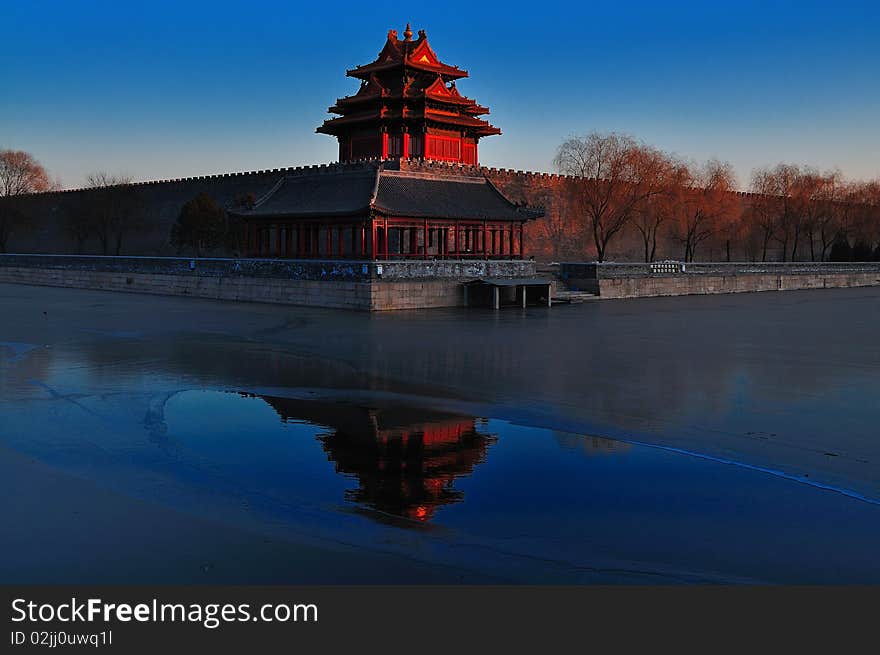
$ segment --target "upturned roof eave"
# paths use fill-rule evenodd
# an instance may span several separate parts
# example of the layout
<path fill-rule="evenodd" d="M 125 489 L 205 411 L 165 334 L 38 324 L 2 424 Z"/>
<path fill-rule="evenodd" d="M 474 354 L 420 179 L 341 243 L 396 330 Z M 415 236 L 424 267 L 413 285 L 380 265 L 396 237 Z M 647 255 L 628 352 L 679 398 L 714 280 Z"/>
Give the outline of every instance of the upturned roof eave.
<path fill-rule="evenodd" d="M 421 71 L 435 73 L 453 79 L 460 79 L 469 77 L 468 71 L 443 64 L 438 66 L 430 64 L 425 64 L 408 60 L 399 59 L 386 62 L 375 62 L 354 68 L 346 71 L 346 76 L 361 79 L 365 79 L 374 72 L 392 70 L 396 68 L 412 68 Z"/>

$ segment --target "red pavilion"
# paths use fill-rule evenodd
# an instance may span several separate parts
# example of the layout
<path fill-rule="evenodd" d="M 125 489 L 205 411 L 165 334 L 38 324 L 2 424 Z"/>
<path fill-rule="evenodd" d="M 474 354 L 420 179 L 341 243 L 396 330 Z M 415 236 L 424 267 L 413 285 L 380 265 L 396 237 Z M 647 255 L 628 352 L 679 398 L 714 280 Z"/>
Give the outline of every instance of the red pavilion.
<path fill-rule="evenodd" d="M 249 256 L 278 258 L 363 259 L 523 259 L 524 222 L 544 215 L 542 211 L 511 203 L 477 167 L 478 140 L 501 131 L 479 117 L 489 111 L 458 92 L 454 81 L 467 76 L 467 71 L 441 63 L 422 30 L 414 41 L 408 24 L 402 41 L 392 29 L 376 61 L 349 71 L 347 75 L 362 80 L 358 93 L 338 100 L 330 110 L 340 116 L 328 120 L 316 131 L 338 137 L 340 164 L 288 171 L 269 192 L 249 208 L 232 211 L 246 221 Z"/>
<path fill-rule="evenodd" d="M 374 62 L 347 71 L 347 75 L 362 80 L 357 94 L 339 99 L 328 111 L 341 115 L 326 121 L 316 131 L 338 137 L 339 143 L 339 160 L 343 162 L 367 158 L 421 158 L 473 165 L 478 164 L 478 142 L 481 137 L 500 134 L 500 130 L 477 117 L 489 113 L 488 109 L 461 95 L 456 87 L 456 80 L 467 77 L 467 71 L 442 63 L 429 44 L 424 30 L 420 30 L 417 39 L 413 42 L 411 29 L 407 24 L 403 40 L 398 39 L 396 30 L 390 30 L 384 47 Z"/>

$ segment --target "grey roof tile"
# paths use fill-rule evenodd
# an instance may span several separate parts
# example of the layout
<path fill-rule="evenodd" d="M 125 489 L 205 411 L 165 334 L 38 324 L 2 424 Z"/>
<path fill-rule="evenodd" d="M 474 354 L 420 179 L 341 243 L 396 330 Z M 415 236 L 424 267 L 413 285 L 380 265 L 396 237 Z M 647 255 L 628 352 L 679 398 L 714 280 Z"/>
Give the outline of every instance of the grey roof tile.
<path fill-rule="evenodd" d="M 236 213 L 247 217 L 324 218 L 356 216 L 368 216 L 371 209 L 383 215 L 417 218 L 430 218 L 454 220 L 501 220 L 520 221 L 542 216 L 540 211 L 515 205 L 506 198 L 484 177 L 445 176 L 441 175 L 381 170 L 377 168 L 354 170 L 327 171 L 286 176 L 250 209 Z"/>
<path fill-rule="evenodd" d="M 292 175 L 284 177 L 266 196 L 258 201 L 251 210 L 241 212 L 243 216 L 260 217 L 315 217 L 366 216 L 369 210 L 371 198 L 375 187 L 377 170 L 373 169 L 364 170 L 331 172 L 321 172 L 310 175 Z"/>
<path fill-rule="evenodd" d="M 506 220 L 519 221 L 536 217 L 537 213 L 515 205 L 506 198 L 483 177 L 463 177 L 457 176 L 443 177 L 401 173 L 393 171 L 383 171 L 380 177 L 374 208 L 381 213 L 399 216 L 424 218 L 494 220 Z"/>

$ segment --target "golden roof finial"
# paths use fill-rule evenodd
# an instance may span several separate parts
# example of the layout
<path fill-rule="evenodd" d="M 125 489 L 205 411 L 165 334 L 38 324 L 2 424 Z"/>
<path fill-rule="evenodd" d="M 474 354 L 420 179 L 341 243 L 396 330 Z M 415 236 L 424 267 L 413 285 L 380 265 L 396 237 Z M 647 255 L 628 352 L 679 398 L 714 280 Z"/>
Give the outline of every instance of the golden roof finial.
<path fill-rule="evenodd" d="M 404 33 L 403 33 L 405 42 L 406 41 L 410 41 L 413 35 L 413 33 L 411 29 L 410 23 L 408 22 L 405 29 Z"/>

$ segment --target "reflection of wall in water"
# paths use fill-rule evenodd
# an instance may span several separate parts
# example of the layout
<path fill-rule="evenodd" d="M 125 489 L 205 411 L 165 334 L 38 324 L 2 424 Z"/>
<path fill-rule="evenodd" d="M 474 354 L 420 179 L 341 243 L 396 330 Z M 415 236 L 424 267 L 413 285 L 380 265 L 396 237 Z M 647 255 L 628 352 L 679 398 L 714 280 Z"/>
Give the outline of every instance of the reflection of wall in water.
<path fill-rule="evenodd" d="M 157 332 L 136 340 L 110 337 L 71 341 L 33 350 L 0 370 L 0 388 L 6 399 L 46 394 L 32 379 L 57 389 L 89 389 L 96 393 L 117 391 L 122 380 L 128 388 L 141 388 L 164 376 L 172 387 L 313 387 L 370 389 L 441 395 L 437 389 L 467 392 L 468 399 L 514 403 L 519 408 L 607 425 L 632 434 L 677 432 L 694 424 L 711 428 L 741 422 L 743 430 L 784 430 L 785 412 L 798 413 L 793 403 L 818 394 L 840 398 L 852 388 L 877 389 L 874 328 L 880 316 L 874 302 L 859 300 L 860 320 L 839 324 L 834 318 L 858 301 L 812 291 L 809 296 L 766 297 L 762 295 L 614 301 L 547 312 L 449 312 L 370 316 L 313 310 L 292 311 L 255 307 L 247 312 L 275 317 L 276 324 L 248 334 L 248 341 L 223 335 Z M 840 429 L 842 414 L 838 411 L 817 415 L 807 428 L 817 434 Z M 193 317 L 180 309 L 182 301 L 155 298 L 149 306 L 179 308 L 178 329 L 189 330 Z M 207 327 L 231 320 L 233 333 L 242 331 L 223 307 L 200 315 Z M 140 305 L 127 298 L 116 300 L 136 320 L 151 324 Z M 866 417 L 853 414 L 851 426 L 869 438 L 873 433 Z M 101 318 L 119 329 L 116 309 Z M 803 426 L 789 437 L 801 441 Z"/>
<path fill-rule="evenodd" d="M 608 454 L 620 454 L 628 452 L 631 448 L 631 444 L 621 441 L 601 437 L 591 436 L 562 432 L 554 432 L 554 437 L 558 444 L 567 449 L 578 450 L 589 456 Z"/>
<path fill-rule="evenodd" d="M 495 436 L 479 432 L 476 418 L 405 407 L 369 408 L 339 403 L 316 402 L 264 396 L 264 400 L 274 408 L 284 421 L 300 420 L 327 426 L 332 429 L 318 437 L 337 472 L 357 478 L 359 488 L 346 491 L 346 499 L 384 513 L 420 521 L 430 520 L 439 507 L 461 501 L 464 493 L 454 488 L 455 479 L 472 474 L 477 465 L 485 461 L 487 449 L 496 440 Z"/>

